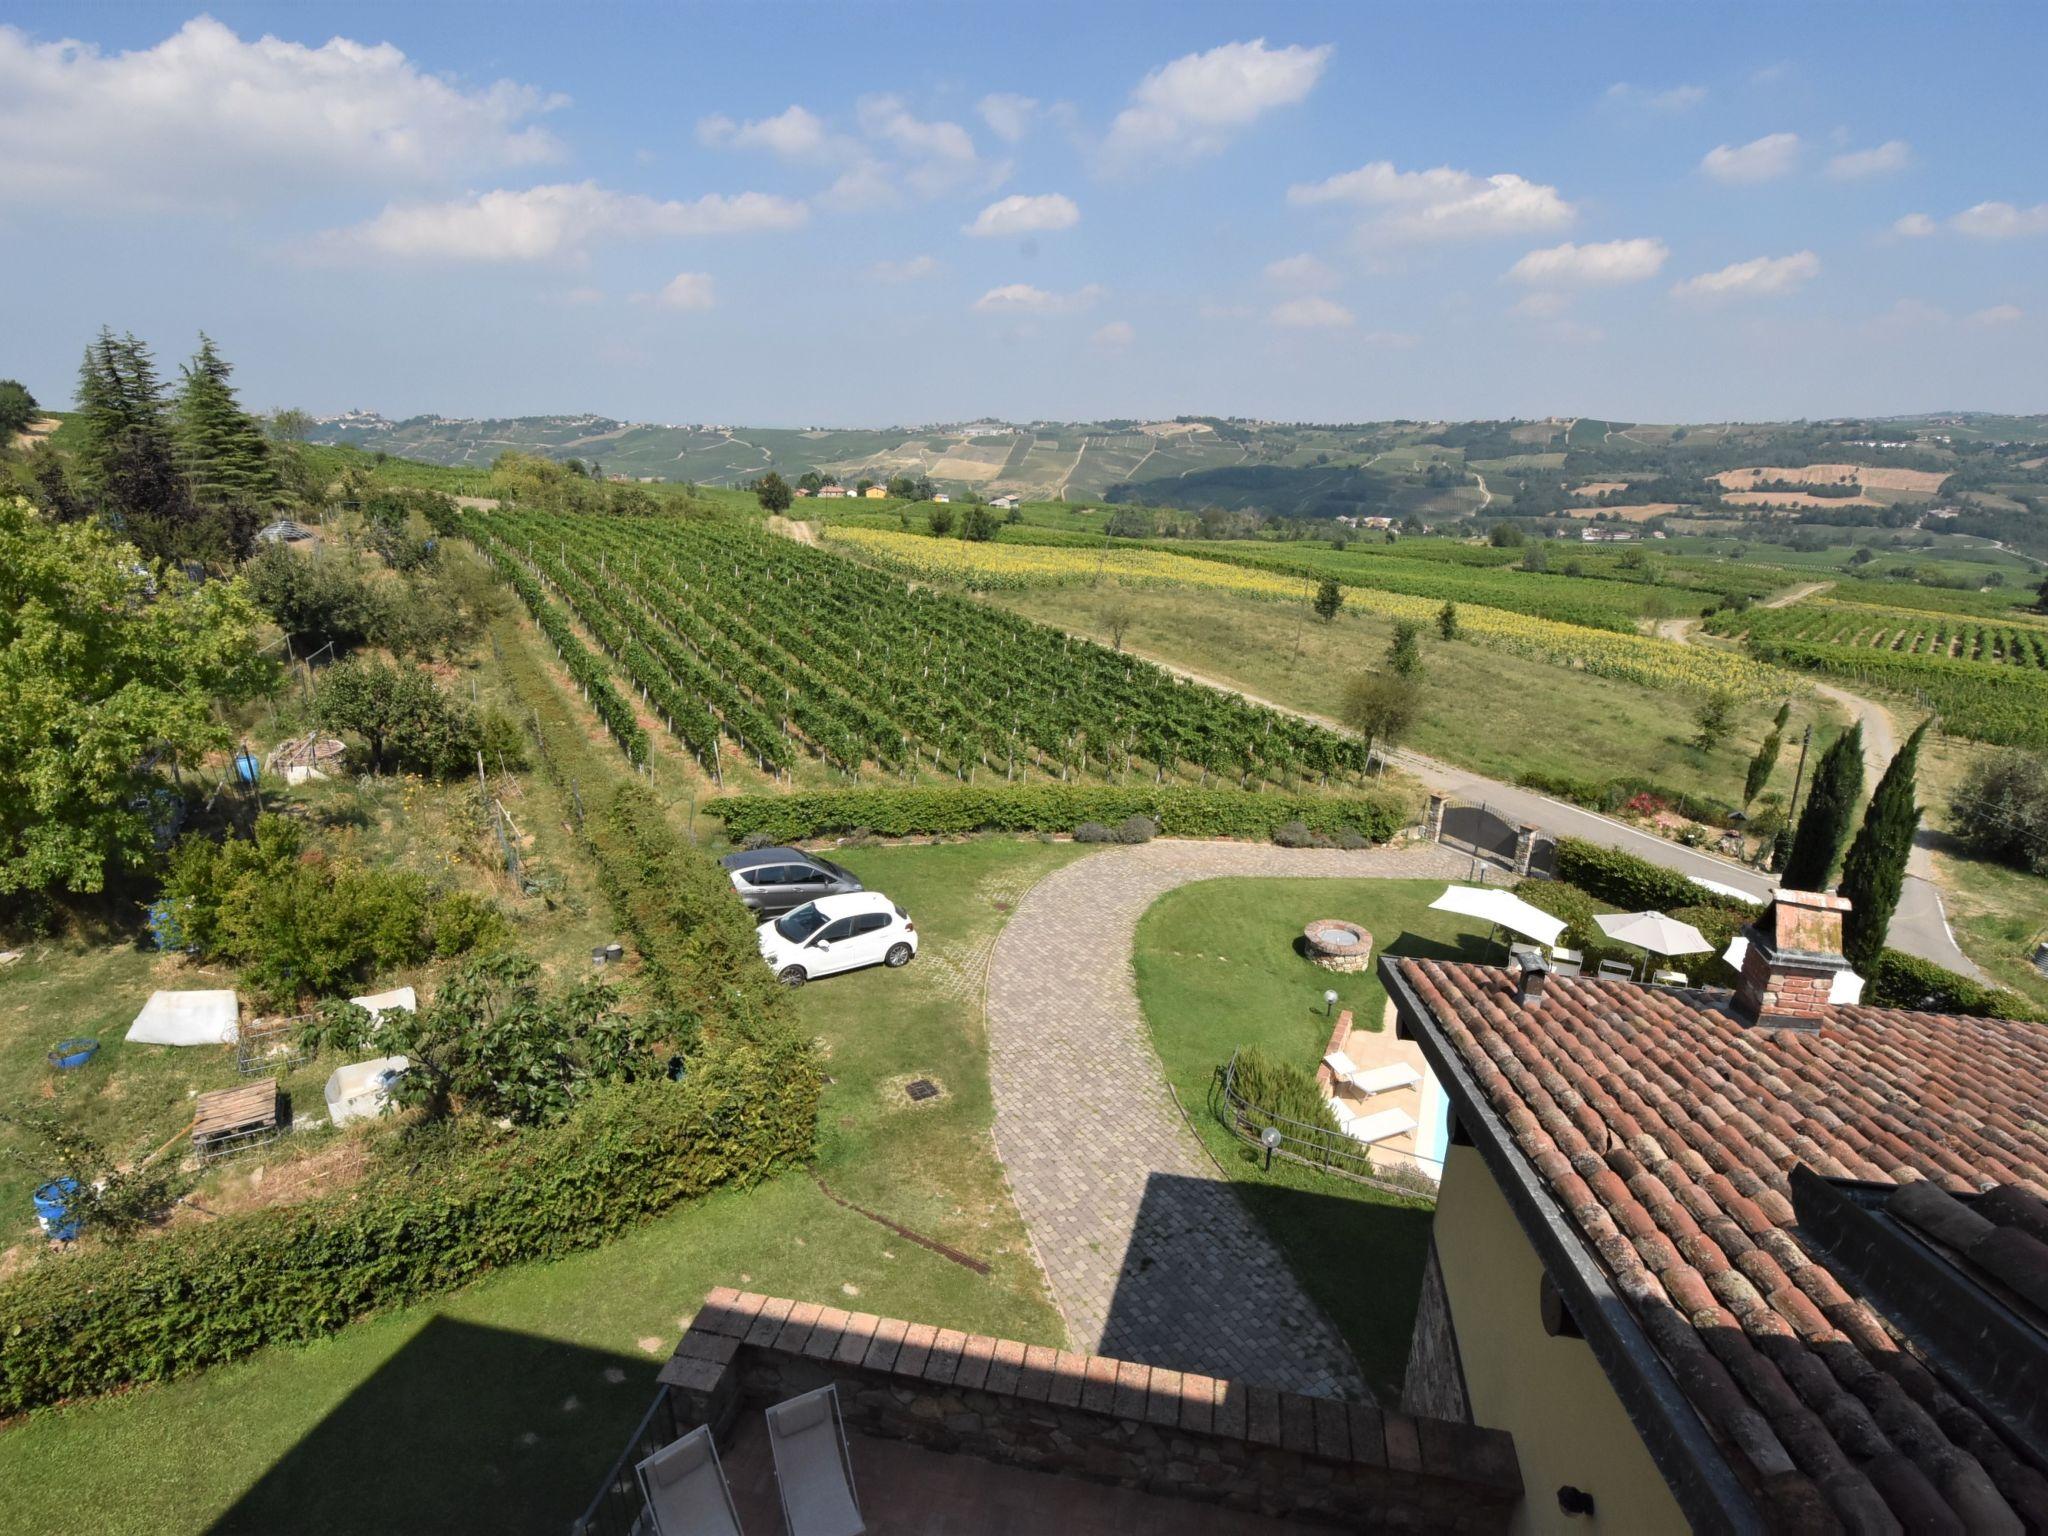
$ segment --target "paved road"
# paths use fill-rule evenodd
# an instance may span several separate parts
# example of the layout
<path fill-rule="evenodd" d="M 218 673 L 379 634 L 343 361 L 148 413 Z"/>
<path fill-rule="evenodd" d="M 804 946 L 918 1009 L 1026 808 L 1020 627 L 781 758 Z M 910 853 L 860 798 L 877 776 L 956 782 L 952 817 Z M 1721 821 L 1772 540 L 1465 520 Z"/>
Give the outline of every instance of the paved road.
<path fill-rule="evenodd" d="M 1094 854 L 1050 874 L 1024 895 L 994 946 L 987 973 L 987 1016 L 997 1149 L 1075 1348 L 1164 1367 L 1361 1400 L 1371 1397 L 1340 1334 L 1302 1290 L 1289 1267 L 1216 1170 L 1175 1105 L 1140 1012 L 1131 961 L 1137 921 L 1162 893 L 1190 881 L 1226 876 L 1457 877 L 1467 861 L 1445 849 L 1289 850 L 1267 845 L 1163 840 Z"/>

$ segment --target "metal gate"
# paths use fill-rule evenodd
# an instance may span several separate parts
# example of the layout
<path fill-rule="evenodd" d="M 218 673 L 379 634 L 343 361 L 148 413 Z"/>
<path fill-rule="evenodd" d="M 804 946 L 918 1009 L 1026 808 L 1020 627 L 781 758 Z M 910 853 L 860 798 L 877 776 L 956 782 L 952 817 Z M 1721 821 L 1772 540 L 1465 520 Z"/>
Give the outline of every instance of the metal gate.
<path fill-rule="evenodd" d="M 1442 843 L 1510 867 L 1514 864 L 1519 832 L 1518 827 L 1484 804 L 1474 805 L 1452 804 L 1444 808 L 1439 839 Z"/>

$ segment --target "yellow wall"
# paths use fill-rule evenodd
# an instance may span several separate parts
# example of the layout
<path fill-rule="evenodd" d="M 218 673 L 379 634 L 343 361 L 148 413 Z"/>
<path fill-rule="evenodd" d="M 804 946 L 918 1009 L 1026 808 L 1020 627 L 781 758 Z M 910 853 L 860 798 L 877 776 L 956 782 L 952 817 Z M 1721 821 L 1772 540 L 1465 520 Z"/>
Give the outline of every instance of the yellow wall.
<path fill-rule="evenodd" d="M 1515 1531 L 1639 1536 L 1686 1531 L 1686 1521 L 1586 1341 L 1548 1336 L 1538 1310 L 1542 1266 L 1476 1147 L 1450 1146 L 1433 1229 L 1474 1421 L 1512 1433 L 1527 1494 L 1515 1516 Z M 1566 1517 L 1557 1506 L 1556 1490 L 1569 1483 L 1594 1495 L 1594 1515 Z"/>

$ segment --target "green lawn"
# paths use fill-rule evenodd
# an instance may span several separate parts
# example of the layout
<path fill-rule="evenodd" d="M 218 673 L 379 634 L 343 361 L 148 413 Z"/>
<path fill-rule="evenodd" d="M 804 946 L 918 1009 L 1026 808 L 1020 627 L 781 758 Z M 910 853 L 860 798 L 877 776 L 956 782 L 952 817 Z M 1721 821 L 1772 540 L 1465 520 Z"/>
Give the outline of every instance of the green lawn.
<path fill-rule="evenodd" d="M 1679 790 L 1739 801 L 1746 762 L 1769 726 L 1769 710 L 1760 705 L 1743 709 L 1724 744 L 1704 754 L 1692 746 L 1691 700 L 1516 656 L 1467 640 L 1441 642 L 1432 631 L 1423 638 L 1425 677 L 1423 711 L 1405 745 L 1499 779 L 1532 770 L 1596 780 L 1633 774 Z M 1131 617 L 1125 648 L 1285 705 L 1334 716 L 1349 676 L 1380 661 L 1392 632 L 1390 622 L 1354 611 L 1341 612 L 1333 623 L 1302 622 L 1298 607 L 1207 590 L 1044 588 L 1001 595 L 997 601 L 1016 612 L 1109 643 L 1108 612 L 1121 605 Z M 1808 719 L 1833 718 L 1830 707 L 1808 696 L 1795 701 L 1787 739 L 1793 742 Z M 1771 788 L 1789 793 L 1797 750 L 1784 752 Z"/>
<path fill-rule="evenodd" d="M 1296 947 L 1302 927 L 1315 918 L 1336 916 L 1363 923 L 1374 935 L 1378 952 L 1497 961 L 1499 950 L 1485 950 L 1485 932 L 1465 919 L 1427 909 L 1442 880 L 1216 879 L 1184 886 L 1163 896 L 1139 922 L 1134 962 L 1141 1004 L 1167 1074 L 1206 1144 L 1235 1180 L 1246 1203 L 1289 1257 L 1303 1284 L 1343 1332 L 1382 1401 L 1398 1401 L 1428 1238 L 1430 1208 L 1283 1161 L 1265 1171 L 1255 1150 L 1233 1137 L 1209 1107 L 1216 1074 L 1236 1047 L 1251 1044 L 1310 1069 L 1319 1061 L 1335 1021 L 1325 1012 L 1324 992 L 1334 989 L 1360 1028 L 1379 1029 L 1386 996 L 1375 971 L 1342 976 L 1324 971 L 1300 956 Z"/>

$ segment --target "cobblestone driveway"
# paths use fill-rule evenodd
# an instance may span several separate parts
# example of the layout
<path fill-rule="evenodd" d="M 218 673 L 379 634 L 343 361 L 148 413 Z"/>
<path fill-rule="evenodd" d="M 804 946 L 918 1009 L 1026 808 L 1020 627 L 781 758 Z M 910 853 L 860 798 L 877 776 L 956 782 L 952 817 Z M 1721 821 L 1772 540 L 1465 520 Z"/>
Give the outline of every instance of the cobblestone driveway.
<path fill-rule="evenodd" d="M 1031 889 L 998 938 L 989 963 L 987 1004 L 997 1149 L 1076 1349 L 1328 1395 L 1371 1397 L 1341 1336 L 1299 1287 L 1286 1263 L 1214 1168 L 1175 1108 L 1140 1013 L 1131 961 L 1137 921 L 1161 894 L 1181 884 L 1220 876 L 1460 878 L 1470 861 L 1437 847 L 1346 852 L 1218 842 L 1160 841 L 1093 854 L 1051 874 Z"/>

